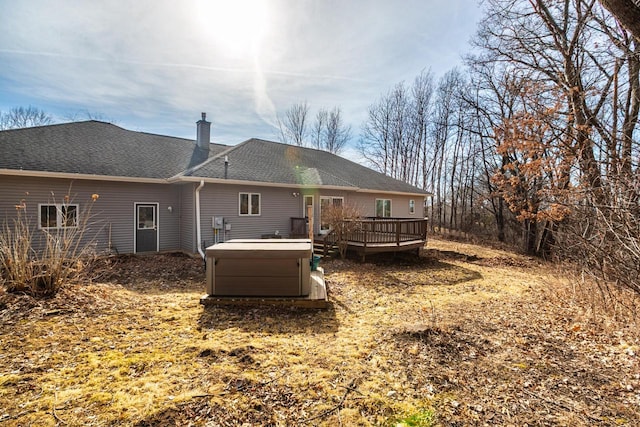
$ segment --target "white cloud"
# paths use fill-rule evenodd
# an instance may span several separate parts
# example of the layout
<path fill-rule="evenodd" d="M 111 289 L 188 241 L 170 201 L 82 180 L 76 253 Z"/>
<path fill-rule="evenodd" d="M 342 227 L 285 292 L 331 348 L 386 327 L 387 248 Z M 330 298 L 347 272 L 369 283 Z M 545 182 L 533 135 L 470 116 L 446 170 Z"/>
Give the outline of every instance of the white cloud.
<path fill-rule="evenodd" d="M 87 110 L 113 118 L 122 126 L 171 135 L 193 137 L 193 126 L 202 110 L 214 121 L 214 138 L 233 143 L 252 137 L 273 138 L 276 113 L 299 101 L 307 100 L 312 108 L 340 106 L 356 136 L 368 106 L 397 81 L 413 79 L 422 69 L 431 67 L 438 76 L 458 63 L 480 15 L 468 0 L 404 1 L 400 2 L 376 1 L 273 0 L 261 2 L 267 6 L 244 20 L 242 11 L 252 11 L 255 4 L 248 0 L 238 9 L 202 9 L 210 0 L 117 2 L 113 1 L 89 2 L 78 0 L 29 0 L 14 2 L 0 0 L 3 36 L 0 40 L 0 90 L 5 95 L 0 102 L 0 111 L 18 105 L 33 105 L 48 109 L 57 114 Z"/>

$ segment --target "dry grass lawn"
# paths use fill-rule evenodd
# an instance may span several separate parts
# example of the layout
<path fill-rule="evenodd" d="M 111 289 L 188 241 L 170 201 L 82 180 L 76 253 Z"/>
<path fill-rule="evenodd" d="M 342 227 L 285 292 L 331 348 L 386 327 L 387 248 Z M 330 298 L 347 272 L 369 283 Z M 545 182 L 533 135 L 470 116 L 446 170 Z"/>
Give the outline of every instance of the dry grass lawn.
<path fill-rule="evenodd" d="M 278 308 L 203 308 L 198 302 L 205 289 L 201 262 L 179 255 L 111 258 L 94 267 L 85 283 L 66 286 L 58 296 L 47 301 L 0 293 L 0 426 L 50 425 L 131 426 L 336 425 L 638 425 L 640 421 L 640 382 L 638 325 L 629 320 L 614 320 L 573 296 L 574 284 L 549 266 L 509 253 L 467 244 L 432 240 L 425 258 L 401 257 L 392 262 L 381 257 L 364 264 L 338 260 L 323 261 L 332 309 L 319 311 Z"/>

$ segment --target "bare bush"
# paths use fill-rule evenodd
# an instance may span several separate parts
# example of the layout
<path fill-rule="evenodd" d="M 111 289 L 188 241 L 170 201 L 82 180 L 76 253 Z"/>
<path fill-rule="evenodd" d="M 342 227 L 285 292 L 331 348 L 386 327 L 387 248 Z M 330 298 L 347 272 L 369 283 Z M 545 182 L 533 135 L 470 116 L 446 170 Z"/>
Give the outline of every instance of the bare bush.
<path fill-rule="evenodd" d="M 600 197 L 608 203 L 590 203 L 576 206 L 572 221 L 565 223 L 559 231 L 558 243 L 560 255 L 576 262 L 581 268 L 584 274 L 592 277 L 600 287 L 600 292 L 603 297 L 611 296 L 607 286 L 613 285 L 630 290 L 640 295 L 640 279 L 638 271 L 640 264 L 640 207 L 637 203 L 640 199 L 640 184 L 637 180 L 617 181 L 608 187 L 606 197 Z"/>
<path fill-rule="evenodd" d="M 0 284 L 4 285 L 8 292 L 21 292 L 40 297 L 54 295 L 64 283 L 81 271 L 85 260 L 93 254 L 93 238 L 87 236 L 92 220 L 91 209 L 99 196 L 95 194 L 91 195 L 91 200 L 81 212 L 76 211 L 68 193 L 61 204 L 52 203 L 56 210 L 55 215 L 60 217 L 61 227 L 43 228 L 37 231 L 27 211 L 27 204 L 25 200 L 16 205 L 16 218 L 6 219 L 0 231 Z"/>
<path fill-rule="evenodd" d="M 349 237 L 355 232 L 360 231 L 361 223 L 357 220 L 361 217 L 360 210 L 354 206 L 346 205 L 347 206 L 332 205 L 322 209 L 322 224 L 328 224 L 337 246 L 342 260 L 346 257 L 348 246 Z"/>

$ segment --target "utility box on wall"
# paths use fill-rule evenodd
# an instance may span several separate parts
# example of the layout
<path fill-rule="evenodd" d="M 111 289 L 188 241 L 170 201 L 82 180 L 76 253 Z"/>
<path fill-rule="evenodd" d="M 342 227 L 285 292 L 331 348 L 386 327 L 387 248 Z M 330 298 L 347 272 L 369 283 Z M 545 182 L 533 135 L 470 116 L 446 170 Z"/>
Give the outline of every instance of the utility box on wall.
<path fill-rule="evenodd" d="M 304 296 L 310 294 L 310 259 L 312 255 L 312 245 L 310 240 L 294 239 L 237 239 L 211 246 L 206 251 L 206 271 L 207 291 L 208 295 L 225 296 Z"/>
<path fill-rule="evenodd" d="M 212 219 L 212 225 L 214 230 L 222 230 L 224 227 L 224 218 L 220 216 L 214 216 Z"/>

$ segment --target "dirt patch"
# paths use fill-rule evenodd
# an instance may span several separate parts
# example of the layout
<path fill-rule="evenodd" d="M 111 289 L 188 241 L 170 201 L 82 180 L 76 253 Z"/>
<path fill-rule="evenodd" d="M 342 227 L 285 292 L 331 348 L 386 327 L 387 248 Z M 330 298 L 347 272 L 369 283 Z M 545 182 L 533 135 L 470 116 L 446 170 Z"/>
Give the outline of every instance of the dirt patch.
<path fill-rule="evenodd" d="M 533 258 L 514 254 L 510 256 L 506 255 L 502 255 L 490 254 L 490 256 L 483 257 L 473 253 L 467 253 L 456 250 L 446 250 L 430 249 L 425 252 L 425 256 L 433 262 L 437 262 L 434 260 L 450 260 L 467 262 L 490 267 L 506 267 L 529 268 L 537 268 L 544 264 L 541 261 Z"/>
<path fill-rule="evenodd" d="M 133 290 L 145 292 L 149 289 L 148 283 L 153 283 L 161 288 L 164 283 L 172 285 L 168 290 L 175 291 L 176 287 L 188 285 L 195 281 L 204 281 L 204 262 L 199 258 L 193 257 L 180 253 L 169 253 L 167 254 L 138 256 L 132 255 L 115 256 L 99 259 L 92 263 L 84 274 L 87 280 L 93 282 L 118 284 Z"/>
<path fill-rule="evenodd" d="M 416 342 L 420 344 L 423 348 L 428 349 L 436 364 L 447 365 L 453 362 L 457 362 L 476 359 L 479 357 L 486 357 L 492 350 L 492 346 L 489 340 L 470 333 L 463 330 L 461 326 L 456 326 L 447 330 L 437 327 L 415 328 L 398 333 L 397 336 L 398 343 L 400 348 L 405 348 Z"/>

